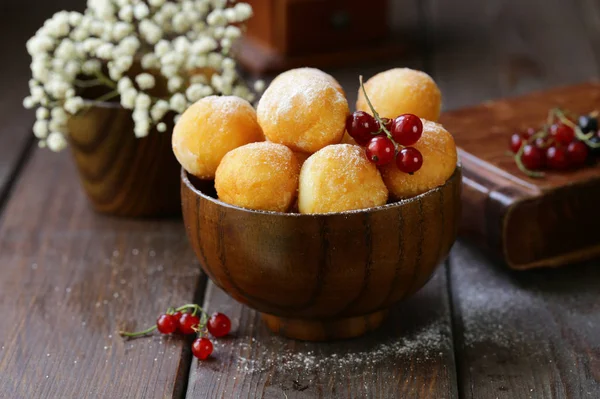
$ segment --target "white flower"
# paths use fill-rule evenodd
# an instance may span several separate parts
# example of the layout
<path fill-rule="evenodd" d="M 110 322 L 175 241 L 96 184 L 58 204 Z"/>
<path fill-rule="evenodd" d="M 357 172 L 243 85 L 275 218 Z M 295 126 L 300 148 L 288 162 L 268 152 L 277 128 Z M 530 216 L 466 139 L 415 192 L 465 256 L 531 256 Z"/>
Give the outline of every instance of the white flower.
<path fill-rule="evenodd" d="M 223 61 L 223 57 L 220 53 L 213 52 L 208 55 L 208 66 L 209 66 L 215 69 L 220 69 L 222 61 Z"/>
<path fill-rule="evenodd" d="M 80 28 L 76 28 L 71 32 L 70 37 L 75 41 L 79 43 L 83 42 L 83 41 L 89 37 L 89 32 L 85 29 Z"/>
<path fill-rule="evenodd" d="M 41 99 L 45 97 L 45 92 L 43 88 L 39 86 L 36 86 L 30 90 L 31 94 L 31 98 L 36 102 L 38 103 L 42 100 Z"/>
<path fill-rule="evenodd" d="M 179 8 L 175 3 L 171 2 L 166 2 L 161 8 L 161 12 L 168 18 L 173 17 L 179 10 Z"/>
<path fill-rule="evenodd" d="M 245 3 L 239 3 L 234 6 L 236 11 L 238 19 L 238 21 L 242 21 L 246 20 L 252 16 L 253 14 L 252 8 L 249 4 Z"/>
<path fill-rule="evenodd" d="M 66 147 L 67 143 L 63 134 L 59 132 L 53 132 L 49 134 L 49 135 L 46 142 L 50 150 L 57 152 L 62 150 Z"/>
<path fill-rule="evenodd" d="M 225 39 L 222 39 L 220 43 L 221 43 L 221 47 L 225 50 L 230 49 L 232 45 L 232 41 L 228 38 L 223 38 Z"/>
<path fill-rule="evenodd" d="M 66 123 L 68 116 L 64 109 L 59 107 L 56 107 L 51 110 L 51 118 L 59 123 Z"/>
<path fill-rule="evenodd" d="M 50 115 L 50 114 L 47 108 L 41 107 L 36 110 L 36 119 L 38 120 L 42 120 L 47 119 Z"/>
<path fill-rule="evenodd" d="M 83 41 L 82 46 L 83 50 L 86 52 L 90 53 L 94 53 L 97 49 L 99 47 L 102 45 L 102 41 L 100 39 L 96 38 L 88 38 Z"/>
<path fill-rule="evenodd" d="M 132 32 L 133 28 L 134 27 L 130 24 L 126 22 L 117 22 L 114 26 L 112 32 L 112 36 L 115 41 L 120 41 L 123 39 Z"/>
<path fill-rule="evenodd" d="M 74 27 L 78 26 L 81 23 L 83 16 L 81 13 L 77 12 L 70 12 L 69 15 L 69 24 Z"/>
<path fill-rule="evenodd" d="M 171 92 L 175 92 L 181 88 L 183 84 L 183 80 L 180 76 L 175 76 L 168 79 L 168 90 Z"/>
<path fill-rule="evenodd" d="M 207 23 L 211 26 L 219 26 L 224 25 L 227 23 L 227 19 L 225 15 L 222 10 L 218 9 L 214 9 L 207 17 Z"/>
<path fill-rule="evenodd" d="M 165 65 L 161 67 L 161 74 L 166 77 L 169 78 L 174 77 L 177 75 L 178 71 L 178 67 L 174 65 Z"/>
<path fill-rule="evenodd" d="M 188 52 L 190 48 L 190 44 L 189 40 L 185 37 L 184 36 L 180 36 L 173 41 L 175 51 L 179 53 L 186 53 Z"/>
<path fill-rule="evenodd" d="M 185 32 L 189 27 L 190 25 L 186 15 L 183 13 L 178 13 L 173 16 L 172 23 L 174 30 L 179 33 Z"/>
<path fill-rule="evenodd" d="M 119 10 L 118 15 L 119 19 L 123 21 L 130 22 L 132 22 L 134 14 L 133 7 L 130 5 L 126 5 Z"/>
<path fill-rule="evenodd" d="M 40 36 L 36 35 L 28 41 L 26 45 L 28 52 L 32 57 L 38 54 L 43 52 L 47 52 L 53 49 L 55 43 L 54 39 L 49 36 L 42 35 Z"/>
<path fill-rule="evenodd" d="M 186 91 L 186 96 L 190 102 L 195 102 L 202 98 L 203 97 L 204 89 L 204 85 L 200 84 L 192 84 Z"/>
<path fill-rule="evenodd" d="M 165 3 L 165 0 L 148 0 L 148 2 L 152 7 L 156 7 L 157 8 L 161 6 Z"/>
<path fill-rule="evenodd" d="M 149 20 L 144 20 L 140 22 L 139 29 L 141 34 L 144 38 L 149 44 L 156 44 L 162 38 L 163 34 L 162 29 L 157 25 Z"/>
<path fill-rule="evenodd" d="M 148 7 L 145 3 L 141 2 L 134 6 L 133 11 L 135 18 L 141 21 L 149 15 L 150 11 Z"/>
<path fill-rule="evenodd" d="M 151 100 L 150 96 L 144 93 L 139 93 L 136 98 L 135 105 L 136 109 L 148 109 L 151 105 Z"/>
<path fill-rule="evenodd" d="M 155 80 L 154 76 L 148 73 L 143 73 L 136 76 L 136 82 L 140 89 L 144 90 L 145 89 L 149 89 L 154 87 L 155 85 Z"/>
<path fill-rule="evenodd" d="M 161 67 L 160 66 L 159 58 L 153 53 L 148 53 L 143 56 L 142 55 L 141 62 L 142 68 L 147 70 L 157 68 Z"/>
<path fill-rule="evenodd" d="M 93 59 L 92 60 L 88 60 L 83 63 L 82 68 L 83 73 L 87 75 L 92 75 L 101 70 L 101 65 L 100 61 Z"/>
<path fill-rule="evenodd" d="M 65 101 L 64 105 L 64 109 L 71 114 L 75 115 L 76 114 L 82 109 L 84 108 L 84 102 L 83 98 L 79 97 L 73 97 Z"/>
<path fill-rule="evenodd" d="M 129 88 L 121 92 L 121 104 L 124 108 L 128 109 L 132 109 L 135 107 L 135 103 L 137 98 L 137 90 L 133 88 Z"/>
<path fill-rule="evenodd" d="M 35 136 L 39 139 L 42 139 L 47 137 L 48 133 L 48 122 L 44 120 L 37 120 L 34 124 L 33 128 L 33 132 Z"/>
<path fill-rule="evenodd" d="M 163 65 L 174 65 L 178 66 L 182 64 L 184 60 L 184 56 L 181 54 L 172 51 L 162 56 L 160 60 Z"/>
<path fill-rule="evenodd" d="M 114 50 L 114 45 L 110 43 L 104 43 L 97 47 L 96 52 L 96 56 L 102 59 L 108 59 L 112 58 L 112 54 Z"/>
<path fill-rule="evenodd" d="M 225 28 L 222 26 L 217 26 L 219 27 L 215 27 L 213 31 L 213 37 L 216 39 L 222 39 L 225 34 Z"/>
<path fill-rule="evenodd" d="M 225 58 L 222 62 L 222 66 L 224 69 L 228 69 L 232 70 L 235 69 L 236 65 L 235 61 L 233 59 L 229 58 Z"/>
<path fill-rule="evenodd" d="M 134 131 L 135 136 L 138 138 L 146 137 L 147 136 L 149 132 L 150 124 L 147 122 L 142 122 L 138 121 L 135 126 Z"/>
<path fill-rule="evenodd" d="M 64 131 L 65 129 L 65 122 L 61 122 L 57 120 L 51 119 L 48 126 L 50 131 Z"/>
<path fill-rule="evenodd" d="M 212 38 L 206 37 L 202 37 L 193 43 L 191 47 L 191 51 L 196 54 L 202 54 L 207 53 L 217 48 L 217 42 Z"/>
<path fill-rule="evenodd" d="M 187 102 L 185 97 L 184 95 L 180 93 L 176 93 L 171 97 L 170 102 L 170 108 L 175 111 L 180 113 L 184 112 L 187 106 Z"/>
<path fill-rule="evenodd" d="M 242 32 L 241 31 L 238 27 L 234 26 L 229 26 L 225 28 L 225 32 L 224 36 L 232 40 L 236 39 L 240 37 L 241 37 Z"/>
<path fill-rule="evenodd" d="M 134 55 L 140 45 L 140 41 L 134 36 L 128 36 L 120 42 L 119 47 L 121 50 L 125 52 L 125 54 Z"/>
<path fill-rule="evenodd" d="M 169 103 L 163 100 L 158 100 L 154 105 L 151 110 L 150 113 L 151 116 L 153 121 L 156 122 L 160 121 L 169 110 Z"/>
<path fill-rule="evenodd" d="M 193 84 L 206 84 L 208 81 L 205 75 L 199 74 L 198 75 L 194 75 L 190 77 L 190 83 Z"/>
<path fill-rule="evenodd" d="M 65 92 L 65 98 L 68 99 L 69 99 L 75 96 L 75 89 L 71 88 Z"/>
<path fill-rule="evenodd" d="M 163 56 L 169 52 L 171 48 L 169 42 L 165 40 L 161 40 L 156 44 L 155 49 L 155 53 L 158 57 L 162 57 Z"/>
<path fill-rule="evenodd" d="M 158 132 L 165 132 L 167 129 L 167 125 L 163 122 L 161 122 L 157 124 L 156 128 Z"/>
<path fill-rule="evenodd" d="M 235 9 L 233 8 L 229 8 L 225 10 L 224 11 L 224 15 L 226 18 L 230 23 L 234 23 L 237 22 L 237 13 Z"/>
<path fill-rule="evenodd" d="M 133 87 L 133 84 L 130 78 L 128 77 L 124 77 L 120 79 L 117 84 L 117 88 L 120 93 L 122 93 L 126 90 Z"/>
<path fill-rule="evenodd" d="M 254 90 L 257 92 L 262 93 L 265 89 L 265 82 L 262 80 L 257 80 L 254 84 Z"/>
<path fill-rule="evenodd" d="M 70 61 L 65 65 L 64 72 L 69 78 L 73 79 L 80 73 L 81 69 L 81 65 L 76 61 Z"/>

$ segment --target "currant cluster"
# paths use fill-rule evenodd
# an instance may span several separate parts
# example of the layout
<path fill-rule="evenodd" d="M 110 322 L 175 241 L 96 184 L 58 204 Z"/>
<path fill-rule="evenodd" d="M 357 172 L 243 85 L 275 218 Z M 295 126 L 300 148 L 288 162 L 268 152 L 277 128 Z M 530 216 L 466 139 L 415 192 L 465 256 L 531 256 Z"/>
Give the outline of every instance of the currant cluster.
<path fill-rule="evenodd" d="M 131 332 L 119 331 L 120 335 L 127 337 L 137 337 L 145 335 L 157 330 L 163 334 L 172 334 L 177 333 L 186 335 L 193 334 L 199 334 L 192 344 L 192 352 L 195 357 L 201 360 L 207 359 L 213 353 L 213 343 L 206 337 L 208 333 L 217 338 L 225 336 L 231 331 L 231 321 L 227 316 L 221 313 L 215 313 L 209 317 L 207 313 L 197 304 L 187 304 L 177 308 L 169 308 L 166 313 L 160 315 L 157 320 L 156 324 L 143 331 L 135 332 Z"/>
<path fill-rule="evenodd" d="M 379 166 L 387 165 L 395 160 L 396 166 L 403 172 L 411 174 L 419 170 L 423 163 L 423 157 L 419 150 L 411 146 L 415 144 L 421 137 L 423 130 L 422 120 L 418 116 L 411 114 L 403 114 L 394 119 L 381 118 L 374 108 L 366 92 L 361 75 L 360 84 L 373 116 L 363 111 L 357 111 L 347 117 L 346 124 L 346 129 L 349 135 L 360 145 L 366 147 L 366 155 L 369 160 Z"/>
<path fill-rule="evenodd" d="M 539 130 L 530 128 L 523 132 L 514 133 L 510 138 L 509 147 L 513 154 L 518 167 L 530 177 L 541 177 L 545 174 L 538 172 L 543 169 L 558 170 L 575 169 L 584 166 L 592 155 L 599 155 L 600 149 L 600 131 L 598 131 L 598 121 L 595 114 L 583 115 L 578 118 L 559 109 L 552 109 L 548 115 L 547 123 Z"/>

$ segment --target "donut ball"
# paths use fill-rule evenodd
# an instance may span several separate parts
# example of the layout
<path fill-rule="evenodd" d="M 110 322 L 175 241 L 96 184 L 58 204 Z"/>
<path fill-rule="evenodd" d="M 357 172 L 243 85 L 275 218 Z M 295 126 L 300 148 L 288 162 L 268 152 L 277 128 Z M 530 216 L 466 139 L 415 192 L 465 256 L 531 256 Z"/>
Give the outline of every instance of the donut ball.
<path fill-rule="evenodd" d="M 410 113 L 431 121 L 437 121 L 440 115 L 441 103 L 441 92 L 432 78 L 427 74 L 423 72 L 406 68 L 397 68 L 380 73 L 369 79 L 365 84 L 365 90 L 375 109 L 381 117 L 394 118 L 402 114 Z M 356 109 L 372 114 L 364 95 L 363 90 L 359 89 Z"/>
<path fill-rule="evenodd" d="M 439 124 L 423 120 L 423 133 L 420 139 L 413 147 L 419 150 L 423 157 L 423 164 L 420 170 L 411 175 L 400 171 L 393 162 L 382 168 L 383 179 L 393 198 L 402 199 L 418 195 L 444 184 L 454 172 L 457 162 L 457 152 L 453 136 Z"/>
<path fill-rule="evenodd" d="M 249 144 L 236 148 L 225 155 L 216 171 L 215 186 L 218 197 L 221 201 L 244 208 L 269 211 L 286 212 L 294 202 L 297 192 L 300 167 L 295 155 L 289 148 L 283 145 L 269 142 L 258 142 Z"/>
<path fill-rule="evenodd" d="M 237 147 L 250 143 L 264 140 L 264 136 L 256 118 L 256 112 L 249 102 L 238 97 L 232 96 L 210 96 L 202 99 L 191 106 L 184 112 L 174 128 L 172 139 L 172 146 L 175 156 L 186 171 L 201 179 L 213 179 L 217 168 L 225 154 Z"/>
<path fill-rule="evenodd" d="M 300 213 L 328 213 L 369 208 L 380 206 L 387 202 L 388 191 L 376 166 L 367 159 L 363 148 L 355 145 L 345 144 L 338 144 L 325 147 L 308 158 L 301 169 L 300 176 L 298 205 Z"/>
<path fill-rule="evenodd" d="M 313 153 L 330 144 L 336 144 L 340 142 L 345 130 L 345 121 L 349 111 L 348 103 L 343 93 L 329 75 L 317 70 L 306 69 L 288 71 L 280 75 L 274 80 L 261 97 L 257 109 L 258 121 L 264 132 L 266 138 L 270 141 L 286 145 L 295 151 Z"/>
<path fill-rule="evenodd" d="M 325 78 L 330 81 L 335 88 L 343 95 L 345 96 L 345 93 L 342 87 L 339 83 L 334 77 L 319 69 L 307 67 L 303 67 L 286 71 L 276 77 L 274 81 L 280 78 L 287 79 L 303 76 L 310 78 L 312 76 L 318 75 Z"/>

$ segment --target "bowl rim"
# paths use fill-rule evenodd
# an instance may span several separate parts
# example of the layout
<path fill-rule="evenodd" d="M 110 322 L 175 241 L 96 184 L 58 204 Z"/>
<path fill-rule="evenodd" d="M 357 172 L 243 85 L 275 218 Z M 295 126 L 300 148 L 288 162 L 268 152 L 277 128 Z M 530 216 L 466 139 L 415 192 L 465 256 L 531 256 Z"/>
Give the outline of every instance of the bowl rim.
<path fill-rule="evenodd" d="M 303 214 L 301 213 L 281 212 L 273 211 L 257 210 L 241 207 L 226 203 L 204 193 L 196 188 L 189 178 L 189 174 L 182 166 L 181 171 L 181 180 L 188 190 L 192 191 L 195 195 L 200 197 L 217 205 L 227 208 L 243 212 L 256 214 L 297 218 L 303 217 L 307 218 L 311 217 L 334 216 L 340 215 L 344 216 L 364 214 L 381 211 L 402 206 L 419 200 L 424 197 L 429 196 L 443 189 L 462 172 L 462 165 L 460 161 L 456 165 L 455 169 L 450 177 L 441 185 L 418 195 L 391 203 L 387 203 L 381 206 L 340 212 Z"/>

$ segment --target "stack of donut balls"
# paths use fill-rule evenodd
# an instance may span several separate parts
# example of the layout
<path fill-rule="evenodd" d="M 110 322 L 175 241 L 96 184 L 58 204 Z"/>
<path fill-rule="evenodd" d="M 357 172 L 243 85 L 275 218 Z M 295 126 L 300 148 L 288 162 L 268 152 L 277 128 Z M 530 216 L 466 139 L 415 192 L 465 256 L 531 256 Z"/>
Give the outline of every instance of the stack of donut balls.
<path fill-rule="evenodd" d="M 219 200 L 232 205 L 254 210 L 310 214 L 333 213 L 377 207 L 390 202 L 415 196 L 444 184 L 454 172 L 458 160 L 453 136 L 436 122 L 440 114 L 441 94 L 433 79 L 425 73 L 409 69 L 393 69 L 374 76 L 361 86 L 355 112 L 351 114 L 343 89 L 333 77 L 318 69 L 300 68 L 285 72 L 276 77 L 263 94 L 255 110 L 246 100 L 232 96 L 209 96 L 198 101 L 184 112 L 174 128 L 172 145 L 175 156 L 188 173 L 202 180 L 213 180 Z"/>

